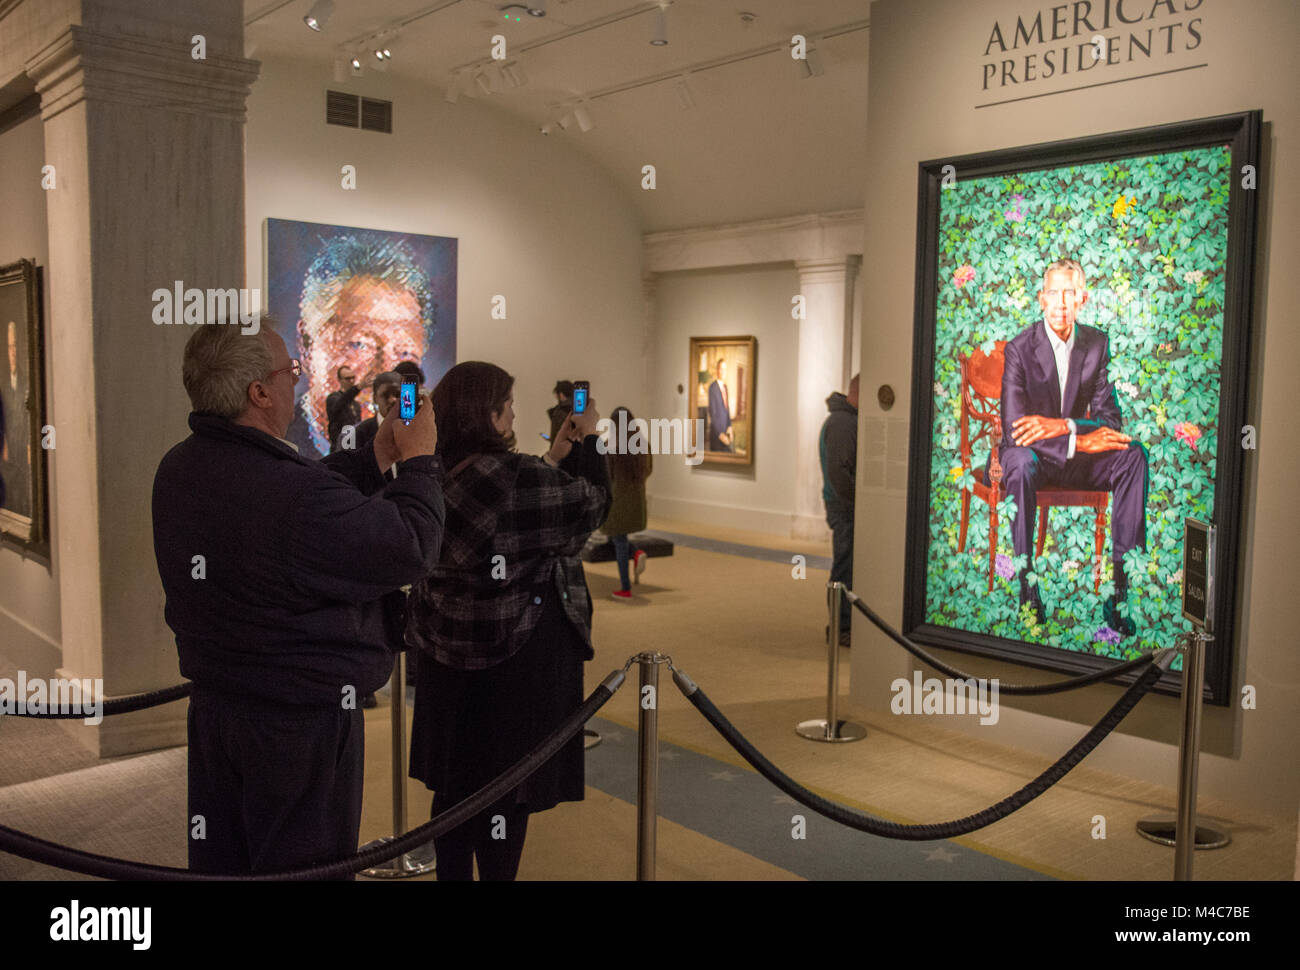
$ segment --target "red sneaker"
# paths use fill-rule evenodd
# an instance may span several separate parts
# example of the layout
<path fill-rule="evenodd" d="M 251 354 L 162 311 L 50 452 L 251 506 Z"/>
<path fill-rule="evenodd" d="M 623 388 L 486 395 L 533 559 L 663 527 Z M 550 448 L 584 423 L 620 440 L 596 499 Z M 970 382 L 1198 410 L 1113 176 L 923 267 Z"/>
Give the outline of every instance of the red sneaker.
<path fill-rule="evenodd" d="M 625 602 L 631 599 L 632 595 L 630 590 L 614 590 L 611 595 L 614 599 Z"/>

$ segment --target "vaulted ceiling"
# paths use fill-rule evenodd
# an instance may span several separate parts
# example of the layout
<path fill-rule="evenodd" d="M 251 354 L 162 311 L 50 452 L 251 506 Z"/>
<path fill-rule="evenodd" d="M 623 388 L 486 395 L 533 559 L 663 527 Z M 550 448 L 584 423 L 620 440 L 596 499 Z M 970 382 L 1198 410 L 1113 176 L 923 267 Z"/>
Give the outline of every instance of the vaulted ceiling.
<path fill-rule="evenodd" d="M 541 18 L 499 0 L 338 0 L 319 33 L 302 22 L 315 0 L 245 0 L 246 42 L 256 58 L 281 56 L 320 64 L 323 79 L 355 53 L 367 73 L 376 70 L 375 45 L 391 50 L 386 72 L 428 85 L 441 97 L 453 88 L 459 105 L 472 100 L 501 110 L 553 138 L 564 138 L 629 187 L 647 232 L 861 207 L 864 190 L 869 0 L 675 0 L 665 9 L 667 45 L 649 43 L 661 27 L 659 3 L 634 0 L 526 0 L 547 13 Z M 806 62 L 791 58 L 792 36 L 802 34 L 812 55 Z M 656 166 L 656 192 L 639 191 L 643 165 Z M 497 34 L 505 39 L 503 60 L 491 57 Z"/>

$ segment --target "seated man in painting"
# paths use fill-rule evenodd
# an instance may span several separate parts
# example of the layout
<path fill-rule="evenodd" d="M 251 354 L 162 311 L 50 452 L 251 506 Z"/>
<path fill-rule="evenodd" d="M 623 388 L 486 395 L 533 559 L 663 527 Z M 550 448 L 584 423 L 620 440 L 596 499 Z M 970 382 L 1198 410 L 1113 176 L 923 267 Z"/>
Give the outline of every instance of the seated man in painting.
<path fill-rule="evenodd" d="M 726 360 L 719 357 L 715 369 L 715 379 L 709 386 L 709 433 L 710 437 L 708 450 L 722 452 L 734 451 L 732 436 L 732 415 L 729 390 L 726 380 Z"/>
<path fill-rule="evenodd" d="M 1125 603 L 1129 584 L 1122 559 L 1131 548 L 1145 548 L 1145 512 L 1148 472 L 1146 449 L 1121 430 L 1121 416 L 1113 384 L 1108 377 L 1109 349 L 1107 337 L 1096 328 L 1076 323 L 1076 317 L 1089 298 L 1081 264 L 1072 259 L 1060 259 L 1047 267 L 1038 297 L 1043 319 L 1006 343 L 1001 406 L 1003 437 L 1000 450 L 1004 491 L 1014 499 L 1017 509 L 1012 528 L 1014 551 L 1027 562 L 1020 574 L 1020 602 L 1031 605 L 1040 623 L 1046 616 L 1038 588 L 1030 585 L 1025 575 L 1033 570 L 1037 488 L 1048 485 L 1112 492 L 1112 557 L 1115 591 L 1105 604 L 1105 623 L 1125 637 L 1136 634 L 1136 624 L 1119 608 Z"/>

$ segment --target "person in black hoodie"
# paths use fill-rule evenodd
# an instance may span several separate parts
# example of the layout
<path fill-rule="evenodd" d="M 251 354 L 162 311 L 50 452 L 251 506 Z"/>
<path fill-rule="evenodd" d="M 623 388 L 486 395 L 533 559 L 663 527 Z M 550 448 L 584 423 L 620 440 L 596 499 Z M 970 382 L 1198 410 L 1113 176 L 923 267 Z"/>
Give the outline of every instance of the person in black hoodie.
<path fill-rule="evenodd" d="M 823 495 L 828 525 L 832 531 L 832 565 L 830 579 L 852 586 L 854 511 L 858 410 L 859 377 L 855 375 L 851 380 L 847 395 L 834 391 L 826 400 L 829 414 L 820 431 L 820 456 L 823 479 Z M 840 645 L 849 646 L 850 607 L 847 597 L 841 600 Z"/>
<path fill-rule="evenodd" d="M 382 600 L 425 576 L 438 561 L 445 517 L 433 406 L 425 399 L 412 423 L 387 422 L 367 448 L 309 461 L 283 438 L 294 411 L 294 385 L 301 369 L 265 317 L 260 333 L 246 336 L 233 326 L 201 326 L 187 343 L 182 377 L 194 409 L 188 420 L 193 434 L 168 452 L 157 470 L 153 494 L 154 545 L 166 599 L 165 618 L 175 635 L 182 674 L 194 683 L 189 710 L 189 863 L 192 871 L 228 874 L 281 870 L 342 857 L 357 850 L 362 795 L 364 728 L 358 700 L 386 682 L 393 666 L 391 616 Z M 383 473 L 396 461 L 401 473 L 390 483 Z"/>

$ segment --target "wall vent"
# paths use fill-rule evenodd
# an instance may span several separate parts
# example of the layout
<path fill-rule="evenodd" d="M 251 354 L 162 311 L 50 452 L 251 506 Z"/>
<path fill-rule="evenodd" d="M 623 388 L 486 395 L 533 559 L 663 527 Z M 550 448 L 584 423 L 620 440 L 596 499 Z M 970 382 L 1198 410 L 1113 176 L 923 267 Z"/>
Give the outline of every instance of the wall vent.
<path fill-rule="evenodd" d="M 392 102 L 367 98 L 345 92 L 327 90 L 326 113 L 326 123 L 387 133 L 392 133 Z"/>

